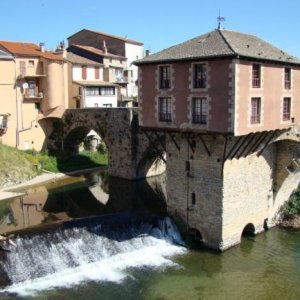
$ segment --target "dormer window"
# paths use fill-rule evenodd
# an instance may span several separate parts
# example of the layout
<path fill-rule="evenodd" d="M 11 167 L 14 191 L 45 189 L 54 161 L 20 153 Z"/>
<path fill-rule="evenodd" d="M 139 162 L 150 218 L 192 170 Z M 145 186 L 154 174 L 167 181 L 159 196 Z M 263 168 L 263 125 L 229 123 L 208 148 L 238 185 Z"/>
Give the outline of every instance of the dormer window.
<path fill-rule="evenodd" d="M 207 84 L 207 78 L 206 65 L 204 64 L 194 64 L 193 67 L 193 88 L 206 88 Z"/>
<path fill-rule="evenodd" d="M 261 66 L 258 64 L 254 64 L 252 67 L 252 87 L 255 88 L 260 88 L 261 86 Z"/>
<path fill-rule="evenodd" d="M 171 87 L 170 76 L 170 66 L 160 66 L 159 69 L 159 88 L 162 89 L 169 89 Z"/>
<path fill-rule="evenodd" d="M 291 69 L 289 68 L 285 68 L 284 71 L 284 88 L 287 89 L 291 89 Z"/>

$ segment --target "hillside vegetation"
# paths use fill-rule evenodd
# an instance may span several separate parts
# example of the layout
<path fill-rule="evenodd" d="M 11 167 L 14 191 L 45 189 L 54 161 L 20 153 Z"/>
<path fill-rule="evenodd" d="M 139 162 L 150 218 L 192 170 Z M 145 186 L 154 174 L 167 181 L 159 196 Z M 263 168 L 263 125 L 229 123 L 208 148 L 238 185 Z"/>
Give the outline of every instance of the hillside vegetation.
<path fill-rule="evenodd" d="M 80 152 L 80 154 L 76 155 L 68 153 L 57 153 L 54 155 L 47 155 L 49 154 L 33 151 L 21 151 L 11 147 L 4 145 L 0 143 L 0 188 L 7 187 L 24 182 L 36 176 L 44 170 L 56 173 L 61 172 L 67 172 L 91 168 L 105 166 L 108 164 L 108 157 L 106 149 L 100 148 L 97 152 L 85 151 Z"/>
<path fill-rule="evenodd" d="M 37 175 L 37 170 L 35 170 L 33 164 L 26 159 L 25 153 L 14 148 L 10 147 L 0 144 L 0 187 L 6 187 L 21 183 L 34 177 Z"/>

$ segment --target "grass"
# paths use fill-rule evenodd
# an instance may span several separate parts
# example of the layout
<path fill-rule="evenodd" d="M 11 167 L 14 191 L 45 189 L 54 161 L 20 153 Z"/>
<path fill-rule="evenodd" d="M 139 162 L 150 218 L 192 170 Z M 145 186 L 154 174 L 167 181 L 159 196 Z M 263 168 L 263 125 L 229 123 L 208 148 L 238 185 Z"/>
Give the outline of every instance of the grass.
<path fill-rule="evenodd" d="M 49 155 L 44 153 L 40 153 L 31 151 L 26 153 L 26 158 L 34 164 L 41 164 L 42 169 L 56 173 L 61 172 L 67 172 L 89 168 L 104 166 L 108 164 L 108 159 L 107 152 L 103 153 L 98 152 L 84 151 L 81 152 L 77 155 L 73 155 L 65 153 L 58 153 L 54 155 Z"/>
<path fill-rule="evenodd" d="M 22 151 L 15 148 L 4 145 L 0 143 L 0 187 L 5 187 L 20 183 L 30 179 L 42 172 L 42 169 L 56 173 L 61 172 L 67 172 L 89 168 L 104 166 L 108 164 L 108 158 L 107 151 L 103 151 L 103 150 L 95 152 L 87 151 L 83 151 L 77 155 L 73 155 L 65 153 L 58 153 L 54 155 L 49 155 L 45 153 L 33 151 Z M 39 170 L 38 166 L 42 167 Z"/>
<path fill-rule="evenodd" d="M 14 148 L 1 144 L 0 145 L 0 186 L 5 186 L 9 185 L 12 181 L 14 183 L 18 183 L 32 178 L 37 175 L 37 171 L 31 162 L 27 160 L 25 153 Z"/>

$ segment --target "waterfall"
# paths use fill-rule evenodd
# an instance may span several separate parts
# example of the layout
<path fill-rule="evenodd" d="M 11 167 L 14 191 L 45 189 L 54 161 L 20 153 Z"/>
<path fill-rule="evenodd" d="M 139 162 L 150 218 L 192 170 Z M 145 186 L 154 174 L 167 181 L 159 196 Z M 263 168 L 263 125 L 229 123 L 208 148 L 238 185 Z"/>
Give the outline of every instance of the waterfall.
<path fill-rule="evenodd" d="M 41 233 L 19 237 L 15 240 L 17 247 L 8 249 L 12 252 L 6 252 L 6 259 L 0 261 L 0 267 L 6 274 L 12 285 L 7 286 L 0 292 L 15 293 L 22 295 L 31 295 L 40 290 L 63 287 L 69 287 L 87 281 L 108 281 L 121 282 L 127 275 L 125 270 L 129 267 L 149 267 L 158 268 L 175 265 L 169 257 L 186 252 L 183 243 L 176 227 L 168 217 L 160 218 L 156 216 L 129 214 L 118 214 L 110 216 L 93 218 L 68 222 L 58 229 Z"/>

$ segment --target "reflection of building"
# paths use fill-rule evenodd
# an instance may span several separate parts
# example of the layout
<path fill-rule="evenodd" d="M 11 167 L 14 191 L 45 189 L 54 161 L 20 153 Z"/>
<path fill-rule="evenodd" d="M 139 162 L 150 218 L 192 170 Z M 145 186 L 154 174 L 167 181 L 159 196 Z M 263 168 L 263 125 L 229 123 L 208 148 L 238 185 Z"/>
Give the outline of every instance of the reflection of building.
<path fill-rule="evenodd" d="M 67 71 L 64 61 L 61 56 L 45 50 L 44 44 L 37 45 L 30 43 L 0 41 L 0 51 L 1 49 L 0 61 L 1 69 L 5 69 L 5 73 L 1 71 L 0 78 L 0 95 L 3 100 L 0 105 L 0 114 L 4 114 L 9 113 L 8 124 L 6 133 L 2 138 L 3 143 L 23 149 L 34 149 L 38 150 L 42 149 L 49 125 L 46 118 L 61 117 L 67 105 L 66 101 L 67 97 Z"/>
<path fill-rule="evenodd" d="M 99 32 L 83 29 L 68 38 L 69 47 L 67 51 L 93 61 L 100 63 L 99 72 L 103 72 L 103 80 L 118 87 L 116 91 L 117 98 L 119 102 L 119 106 L 127 106 L 132 104 L 132 101 L 137 101 L 137 81 L 138 75 L 136 66 L 132 65 L 132 61 L 143 57 L 143 44 L 139 42 L 128 39 Z M 87 74 L 86 77 L 89 77 L 85 69 L 85 64 L 82 64 L 82 74 Z M 93 77 L 92 73 L 95 71 L 90 71 L 92 79 Z M 99 93 L 103 92 L 99 88 Z M 76 93 L 73 97 L 77 97 Z"/>

